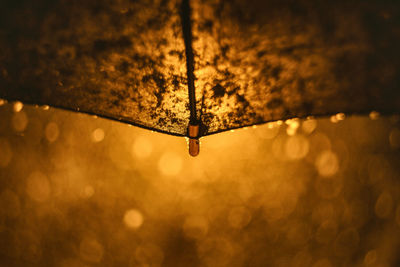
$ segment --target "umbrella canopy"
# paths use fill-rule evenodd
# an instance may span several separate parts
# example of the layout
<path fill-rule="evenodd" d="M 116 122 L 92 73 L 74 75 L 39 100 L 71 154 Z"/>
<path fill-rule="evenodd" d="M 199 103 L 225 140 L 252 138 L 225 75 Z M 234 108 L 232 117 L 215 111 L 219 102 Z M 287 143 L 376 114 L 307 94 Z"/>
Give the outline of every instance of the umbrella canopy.
<path fill-rule="evenodd" d="M 250 125 L 294 117 L 318 116 L 339 113 L 365 113 L 375 109 L 382 113 L 398 112 L 400 105 L 399 76 L 400 54 L 397 49 L 400 45 L 400 5 L 398 1 L 371 0 L 367 1 L 331 1 L 253 0 L 249 1 L 195 0 L 191 1 L 183 0 L 94 1 L 38 0 L 3 0 L 0 5 L 0 97 L 10 100 L 19 100 L 26 103 L 43 104 L 102 116 L 173 135 L 189 136 L 188 124 L 201 124 L 196 137 Z"/>

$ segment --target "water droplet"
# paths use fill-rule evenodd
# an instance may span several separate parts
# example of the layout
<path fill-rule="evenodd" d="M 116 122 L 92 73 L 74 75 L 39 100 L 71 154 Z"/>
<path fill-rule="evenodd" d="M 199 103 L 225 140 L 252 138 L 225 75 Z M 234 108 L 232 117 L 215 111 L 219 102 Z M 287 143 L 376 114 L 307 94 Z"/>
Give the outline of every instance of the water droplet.
<path fill-rule="evenodd" d="M 369 115 L 370 119 L 373 120 L 377 120 L 379 118 L 380 114 L 379 112 L 375 111 L 371 111 Z"/>
<path fill-rule="evenodd" d="M 13 111 L 17 113 L 21 111 L 23 108 L 23 103 L 19 101 L 18 101 L 14 103 L 13 107 Z"/>
<path fill-rule="evenodd" d="M 314 267 L 333 267 L 333 266 L 329 260 L 327 259 L 321 259 L 319 260 L 311 266 Z"/>

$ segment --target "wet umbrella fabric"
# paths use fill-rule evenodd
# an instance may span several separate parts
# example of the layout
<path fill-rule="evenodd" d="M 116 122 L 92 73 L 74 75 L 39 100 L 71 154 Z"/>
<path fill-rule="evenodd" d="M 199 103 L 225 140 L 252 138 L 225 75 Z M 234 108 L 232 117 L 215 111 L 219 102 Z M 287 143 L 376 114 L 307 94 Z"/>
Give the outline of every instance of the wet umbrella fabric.
<path fill-rule="evenodd" d="M 400 105 L 399 78 L 400 48 L 400 4 L 396 1 L 290 1 L 258 0 L 248 1 L 196 0 L 190 1 L 191 15 L 180 0 L 96 1 L 4 0 L 0 4 L 0 98 L 34 104 L 43 104 L 83 112 L 117 120 L 157 131 L 180 136 L 188 136 L 189 121 L 202 124 L 198 135 L 202 136 L 245 126 L 294 117 L 318 116 L 339 113 L 365 113 L 376 110 L 382 113 L 398 113 Z M 190 78 L 192 74 L 195 101 L 189 101 Z M 188 46 L 192 49 L 193 61 L 188 60 Z M 185 26 L 190 32 L 190 41 L 185 33 Z"/>

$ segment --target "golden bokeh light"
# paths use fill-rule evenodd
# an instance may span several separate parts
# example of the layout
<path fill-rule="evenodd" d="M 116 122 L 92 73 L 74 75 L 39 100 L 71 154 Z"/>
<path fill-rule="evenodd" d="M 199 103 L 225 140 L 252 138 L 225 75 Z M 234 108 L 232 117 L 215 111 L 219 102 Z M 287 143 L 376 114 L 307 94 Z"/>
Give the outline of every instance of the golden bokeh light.
<path fill-rule="evenodd" d="M 296 160 L 304 158 L 307 154 L 309 150 L 309 145 L 308 141 L 304 136 L 300 135 L 295 135 L 297 136 L 292 136 L 287 139 L 285 145 L 285 152 L 288 158 L 294 160 Z"/>
<path fill-rule="evenodd" d="M 303 121 L 302 125 L 302 129 L 305 134 L 311 134 L 316 129 L 317 125 L 317 121 L 314 119 L 310 119 Z"/>
<path fill-rule="evenodd" d="M 45 132 L 46 139 L 51 143 L 56 141 L 59 136 L 59 129 L 58 125 L 54 122 L 51 122 L 46 125 Z"/>
<path fill-rule="evenodd" d="M 232 209 L 229 213 L 228 219 L 230 226 L 237 229 L 241 229 L 247 225 L 250 222 L 251 218 L 251 214 L 249 210 L 246 207 L 240 206 Z"/>
<path fill-rule="evenodd" d="M 339 168 L 339 162 L 337 157 L 335 153 L 329 150 L 326 150 L 321 153 L 318 156 L 316 160 L 315 165 L 317 169 L 319 174 L 324 177 L 328 177 L 332 176 L 338 172 Z"/>
<path fill-rule="evenodd" d="M 95 129 L 92 133 L 91 138 L 92 136 L 92 141 L 97 143 L 103 141 L 104 137 L 105 137 L 105 133 L 103 129 L 99 128 Z"/>
<path fill-rule="evenodd" d="M 137 229 L 141 227 L 144 221 L 144 220 L 143 216 L 141 212 L 135 209 L 130 209 L 125 212 L 123 219 L 123 221 L 127 227 L 133 229 Z"/>
<path fill-rule="evenodd" d="M 161 157 L 158 162 L 158 166 L 161 173 L 167 176 L 173 176 L 177 175 L 181 172 L 183 165 L 182 157 L 176 153 L 174 152 L 165 152 Z"/>

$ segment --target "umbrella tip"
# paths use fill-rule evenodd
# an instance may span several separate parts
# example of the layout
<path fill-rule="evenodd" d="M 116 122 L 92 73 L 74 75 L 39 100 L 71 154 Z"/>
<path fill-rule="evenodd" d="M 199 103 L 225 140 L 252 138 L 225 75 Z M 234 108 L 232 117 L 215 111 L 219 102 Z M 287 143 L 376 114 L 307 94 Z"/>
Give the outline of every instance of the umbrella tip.
<path fill-rule="evenodd" d="M 199 132 L 199 125 L 191 124 L 190 123 L 188 128 L 189 142 L 189 154 L 194 157 L 198 155 L 200 151 Z"/>
<path fill-rule="evenodd" d="M 189 141 L 189 154 L 193 157 L 197 156 L 199 154 L 200 150 L 200 146 L 199 141 L 198 139 L 190 138 Z"/>

